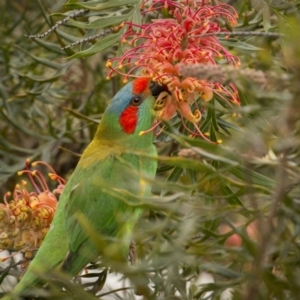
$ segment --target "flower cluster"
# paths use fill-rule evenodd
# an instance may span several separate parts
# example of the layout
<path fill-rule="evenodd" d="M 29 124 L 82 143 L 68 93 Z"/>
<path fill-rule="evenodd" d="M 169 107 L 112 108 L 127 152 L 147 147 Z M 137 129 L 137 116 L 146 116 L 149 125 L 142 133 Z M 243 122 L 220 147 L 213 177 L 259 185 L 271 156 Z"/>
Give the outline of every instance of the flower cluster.
<path fill-rule="evenodd" d="M 231 64 L 237 67 L 240 63 L 238 58 L 230 54 L 220 43 L 214 33 L 225 31 L 221 26 L 221 20 L 228 22 L 232 25 L 236 25 L 237 12 L 230 6 L 226 4 L 211 5 L 212 1 L 198 0 L 144 0 L 142 6 L 142 14 L 146 16 L 153 11 L 158 11 L 165 15 L 168 14 L 168 18 L 154 19 L 150 23 L 136 24 L 132 22 L 125 23 L 127 27 L 121 42 L 129 44 L 130 48 L 121 56 L 108 60 L 107 65 L 111 70 L 108 76 L 109 79 L 115 72 L 125 76 L 124 81 L 127 81 L 128 77 L 148 76 L 158 83 L 167 87 L 170 97 L 164 97 L 164 109 L 160 110 L 158 118 L 169 120 L 177 110 L 183 117 L 194 124 L 199 129 L 196 125 L 201 120 L 201 112 L 198 108 L 193 112 L 190 107 L 198 97 L 205 101 L 210 101 L 215 93 L 228 103 L 240 104 L 237 90 L 233 84 L 226 87 L 221 83 L 192 77 L 184 77 L 180 74 L 179 66 L 183 64 L 189 65 L 194 64 L 214 65 L 219 64 Z M 138 69 L 141 74 L 134 74 Z M 122 70 L 130 70 L 126 73 Z"/>
<path fill-rule="evenodd" d="M 4 204 L 0 203 L 0 250 L 20 251 L 24 253 L 26 258 L 30 258 L 34 252 L 41 244 L 48 230 L 57 207 L 57 197 L 53 194 L 61 194 L 66 181 L 57 175 L 51 166 L 41 161 L 37 161 L 31 164 L 31 166 L 43 165 L 47 166 L 50 170 L 49 176 L 52 180 L 56 180 L 58 184 L 57 188 L 51 192 L 43 175 L 38 169 L 30 171 L 30 162 L 26 159 L 25 170 L 18 172 L 18 175 L 27 175 L 34 191 L 29 192 L 26 188 L 28 184 L 25 180 L 21 180 L 21 183 L 15 186 L 13 193 L 7 192 L 4 197 Z"/>

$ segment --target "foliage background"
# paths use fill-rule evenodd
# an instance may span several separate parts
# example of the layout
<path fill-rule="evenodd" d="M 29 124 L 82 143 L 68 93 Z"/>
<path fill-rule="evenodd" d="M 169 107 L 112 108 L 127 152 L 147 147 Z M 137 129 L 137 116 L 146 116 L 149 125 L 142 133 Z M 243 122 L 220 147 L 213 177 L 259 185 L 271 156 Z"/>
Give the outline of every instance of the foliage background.
<path fill-rule="evenodd" d="M 177 299 L 203 299 L 209 295 L 204 293 L 210 290 L 212 299 L 219 299 L 224 289 L 231 288 L 233 299 L 298 299 L 300 290 L 299 213 L 299 183 L 300 179 L 299 160 L 300 129 L 299 116 L 300 112 L 299 95 L 300 54 L 299 41 L 300 36 L 299 1 L 283 0 L 226 1 L 235 7 L 240 17 L 236 31 L 281 32 L 283 37 L 249 34 L 222 40 L 222 44 L 242 60 L 241 70 L 252 69 L 252 76 L 241 76 L 235 80 L 239 88 L 242 105 L 240 109 L 230 110 L 217 105 L 209 106 L 206 118 L 210 133 L 223 140 L 222 146 L 211 145 L 200 139 L 192 139 L 177 131 L 178 125 L 169 128 L 170 135 L 163 134 L 156 139 L 161 158 L 153 198 L 144 205 L 147 209 L 136 231 L 135 238 L 140 258 L 145 260 L 135 272 L 124 270 L 125 274 L 137 285 L 141 284 L 138 278 L 151 278 L 152 295 L 142 292 L 144 298 Z M 85 29 L 89 17 L 115 18 L 116 14 L 121 17 L 139 19 L 138 1 L 115 1 L 112 7 L 102 10 L 96 9 L 58 29 L 44 39 L 25 39 L 24 34 L 42 33 L 72 10 L 83 8 L 75 1 L 25 0 L 17 1 L 1 0 L 0 5 L 0 181 L 0 195 L 13 188 L 19 178 L 15 173 L 23 168 L 26 158 L 43 160 L 50 163 L 61 176 L 67 178 L 76 165 L 78 158 L 74 153 L 81 153 L 92 138 L 100 118 L 109 100 L 123 84 L 118 76 L 107 82 L 106 60 L 120 50 L 117 44 L 107 48 L 112 41 L 95 40 L 63 51 L 60 48 L 82 38 L 98 33 L 101 28 Z M 200 288 L 196 280 L 203 271 L 213 274 L 215 282 Z M 239 247 L 228 247 L 224 241 L 234 233 L 238 233 L 244 243 Z M 71 285 L 70 295 L 89 297 L 75 285 Z M 256 233 L 252 237 L 245 228 L 254 221 Z M 90 49 L 91 45 L 96 46 L 96 54 L 89 56 L 83 50 Z M 255 81 L 255 70 L 262 70 L 263 78 Z M 94 6 L 106 1 L 88 1 L 83 4 Z M 225 226 L 231 230 L 228 234 L 221 231 Z M 77 59 L 66 59 L 77 52 Z M 192 148 L 182 153 L 183 148 Z M 123 297 L 131 298 L 132 293 Z"/>

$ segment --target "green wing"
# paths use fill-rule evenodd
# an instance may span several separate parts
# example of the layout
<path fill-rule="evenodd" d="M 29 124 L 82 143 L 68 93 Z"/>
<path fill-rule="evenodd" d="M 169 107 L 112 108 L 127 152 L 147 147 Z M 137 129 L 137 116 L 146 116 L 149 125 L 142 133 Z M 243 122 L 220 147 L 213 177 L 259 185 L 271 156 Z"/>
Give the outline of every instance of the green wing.
<path fill-rule="evenodd" d="M 93 229 L 97 231 L 102 237 L 106 238 L 108 243 L 117 237 L 124 239 L 123 246 L 119 251 L 121 256 L 126 257 L 130 241 L 130 237 L 134 226 L 141 212 L 141 210 L 129 205 L 110 192 L 121 192 L 125 190 L 135 195 L 139 195 L 144 196 L 150 193 L 150 187 L 141 183 L 140 173 L 154 178 L 157 163 L 153 160 L 142 158 L 132 154 L 126 154 L 116 155 L 111 153 L 104 158 L 99 160 L 95 160 L 86 166 L 83 161 L 76 169 L 76 178 L 77 184 L 69 184 L 73 188 L 68 191 L 70 195 L 64 211 L 66 229 L 68 233 L 69 245 L 69 254 L 62 268 L 72 274 L 76 274 L 88 263 L 94 259 L 99 255 L 99 249 L 89 238 L 88 234 L 78 219 L 78 212 L 84 216 Z M 121 196 L 126 198 L 126 192 Z"/>

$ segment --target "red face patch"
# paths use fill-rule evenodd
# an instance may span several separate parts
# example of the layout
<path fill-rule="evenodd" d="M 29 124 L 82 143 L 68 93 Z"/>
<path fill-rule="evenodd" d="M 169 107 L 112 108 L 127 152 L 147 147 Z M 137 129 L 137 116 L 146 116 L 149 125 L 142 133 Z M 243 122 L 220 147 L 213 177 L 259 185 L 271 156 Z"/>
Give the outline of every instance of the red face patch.
<path fill-rule="evenodd" d="M 138 78 L 133 81 L 133 94 L 140 94 L 144 92 L 148 86 L 149 84 L 149 78 L 141 77 L 142 78 Z"/>
<path fill-rule="evenodd" d="M 135 129 L 137 125 L 138 119 L 137 113 L 138 111 L 138 107 L 134 106 L 129 106 L 121 113 L 119 121 L 125 133 L 130 134 L 134 133 Z"/>

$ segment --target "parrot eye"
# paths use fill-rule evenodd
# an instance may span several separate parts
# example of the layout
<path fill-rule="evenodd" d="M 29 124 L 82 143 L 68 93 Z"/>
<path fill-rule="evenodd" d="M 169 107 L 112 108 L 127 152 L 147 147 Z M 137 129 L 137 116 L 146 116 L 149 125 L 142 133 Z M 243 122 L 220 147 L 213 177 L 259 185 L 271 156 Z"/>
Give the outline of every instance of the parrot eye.
<path fill-rule="evenodd" d="M 130 104 L 134 106 L 139 106 L 142 102 L 142 97 L 140 96 L 134 96 L 131 100 Z"/>

